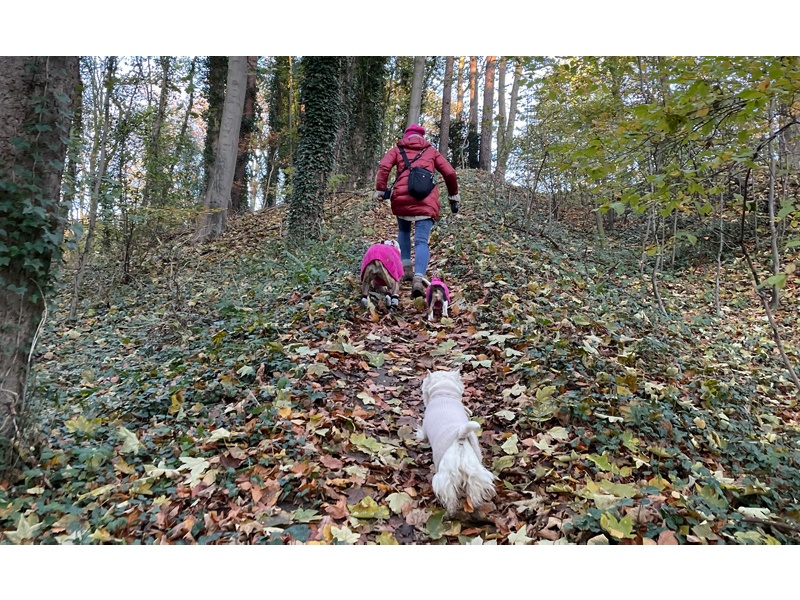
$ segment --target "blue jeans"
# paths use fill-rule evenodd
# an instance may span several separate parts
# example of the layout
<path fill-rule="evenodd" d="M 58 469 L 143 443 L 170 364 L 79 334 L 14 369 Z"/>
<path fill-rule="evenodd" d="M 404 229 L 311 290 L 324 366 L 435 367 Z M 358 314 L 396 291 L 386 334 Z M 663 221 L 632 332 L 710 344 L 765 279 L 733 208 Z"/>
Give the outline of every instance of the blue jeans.
<path fill-rule="evenodd" d="M 422 220 L 415 221 L 414 242 L 414 276 L 425 276 L 430 258 L 430 253 L 428 242 L 434 220 L 429 218 Z M 402 262 L 405 265 L 411 264 L 411 232 L 412 222 L 402 219 L 398 217 L 398 241 L 400 248 Z"/>

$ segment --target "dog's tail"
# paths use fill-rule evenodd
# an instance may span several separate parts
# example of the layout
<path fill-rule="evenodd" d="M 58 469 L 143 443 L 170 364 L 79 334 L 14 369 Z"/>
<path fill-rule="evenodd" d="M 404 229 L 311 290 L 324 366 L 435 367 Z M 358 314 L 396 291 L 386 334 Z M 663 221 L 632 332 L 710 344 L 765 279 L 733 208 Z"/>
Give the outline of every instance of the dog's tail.
<path fill-rule="evenodd" d="M 445 453 L 437 468 L 437 472 L 432 481 L 434 492 L 449 514 L 455 512 L 459 507 L 459 496 L 466 495 L 474 506 L 480 506 L 495 495 L 494 475 L 482 465 L 480 458 L 476 453 L 470 439 L 480 427 L 478 423 L 470 421 L 462 426 L 457 439 Z"/>

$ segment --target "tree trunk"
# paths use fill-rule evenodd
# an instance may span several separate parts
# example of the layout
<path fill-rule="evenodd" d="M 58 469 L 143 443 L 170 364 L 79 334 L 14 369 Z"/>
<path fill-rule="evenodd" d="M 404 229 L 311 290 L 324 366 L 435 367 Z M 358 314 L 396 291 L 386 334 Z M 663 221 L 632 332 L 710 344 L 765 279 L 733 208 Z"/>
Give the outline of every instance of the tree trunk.
<path fill-rule="evenodd" d="M 293 56 L 287 56 L 288 66 L 288 138 L 287 142 L 288 148 L 288 165 L 293 167 L 295 158 L 295 138 L 296 120 L 294 106 L 295 91 L 294 72 L 294 63 Z"/>
<path fill-rule="evenodd" d="M 455 120 L 459 121 L 462 119 L 464 94 L 464 80 L 465 60 L 465 56 L 459 56 L 458 70 L 457 75 L 457 98 L 455 114 L 456 115 Z"/>
<path fill-rule="evenodd" d="M 778 245 L 778 239 L 776 226 L 775 193 L 776 165 L 771 138 L 767 146 L 767 150 L 769 157 L 768 211 L 770 231 L 770 243 L 771 243 L 773 275 L 778 275 L 780 272 L 780 255 Z M 772 285 L 771 308 L 774 312 L 778 309 L 780 293 L 777 285 Z M 769 106 L 769 118 L 768 122 L 770 135 L 772 135 L 774 108 L 774 100 L 771 98 Z"/>
<path fill-rule="evenodd" d="M 505 97 L 506 81 L 505 83 L 506 69 L 506 59 L 498 59 L 498 84 L 497 88 L 498 100 L 498 118 L 497 141 L 498 160 L 496 165 L 495 174 L 503 178 L 504 174 L 500 164 L 500 154 L 506 144 L 505 140 L 507 117 L 506 112 Z"/>
<path fill-rule="evenodd" d="M 484 100 L 481 123 L 480 140 L 479 169 L 489 172 L 491 170 L 492 154 L 493 105 L 494 89 L 494 78 L 496 66 L 496 57 L 490 56 L 486 58 L 484 93 Z"/>
<path fill-rule="evenodd" d="M 165 119 L 169 93 L 169 73 L 171 57 L 167 56 L 160 57 L 162 73 L 158 106 L 153 121 L 146 153 L 146 169 L 145 184 L 142 197 L 142 206 L 149 206 L 155 200 L 157 205 L 164 204 L 164 194 L 170 187 L 164 175 L 172 171 L 166 168 L 161 159 L 161 130 Z"/>
<path fill-rule="evenodd" d="M 69 319 L 75 319 L 79 297 L 80 288 L 85 270 L 93 251 L 93 244 L 95 233 L 98 207 L 102 182 L 105 175 L 107 160 L 108 137 L 110 125 L 110 101 L 116 65 L 116 58 L 109 56 L 104 79 L 103 116 L 102 131 L 99 141 L 99 160 L 93 176 L 94 181 L 90 200 L 89 221 L 84 247 L 80 255 L 76 272 L 73 281 L 71 303 L 70 301 Z"/>
<path fill-rule="evenodd" d="M 415 56 L 410 99 L 409 110 L 406 127 L 415 124 L 419 124 L 421 113 L 422 90 L 424 81 L 425 67 L 425 56 Z"/>
<path fill-rule="evenodd" d="M 247 195 L 247 167 L 251 154 L 251 137 L 254 129 L 256 90 L 256 76 L 257 56 L 247 56 L 247 71 L 244 104 L 240 128 L 234 177 L 231 192 L 231 209 L 234 214 L 242 214 L 248 211 L 249 207 Z"/>
<path fill-rule="evenodd" d="M 516 118 L 519 88 L 522 72 L 522 63 L 517 59 L 515 67 L 514 79 L 510 96 L 510 103 L 503 146 L 498 148 L 498 152 L 497 173 L 504 178 L 513 142 L 513 137 Z"/>
<path fill-rule="evenodd" d="M 74 101 L 80 79 L 78 57 L 47 57 L 1 56 L 0 61 L 0 181 L 4 190 L 0 207 L 0 219 L 6 231 L 0 253 L 0 375 L 0 470 L 15 466 L 17 458 L 30 459 L 30 449 L 39 428 L 30 422 L 29 408 L 26 401 L 27 381 L 36 340 L 44 323 L 43 314 L 47 310 L 43 294 L 47 291 L 51 267 L 61 260 L 60 249 L 65 222 L 60 199 L 60 188 Z"/>
<path fill-rule="evenodd" d="M 333 165 L 333 155 L 340 110 L 339 103 L 339 76 L 342 57 L 324 57 L 304 56 L 302 60 L 301 103 L 304 107 L 297 153 L 297 169 L 293 181 L 292 192 L 289 200 L 288 231 L 287 243 L 291 246 L 300 246 L 321 238 L 322 222 L 327 181 Z"/>
<path fill-rule="evenodd" d="M 247 57 L 242 56 L 228 57 L 228 74 L 217 148 L 204 201 L 205 214 L 200 217 L 200 222 L 194 237 L 195 241 L 204 241 L 217 237 L 225 231 L 227 222 L 227 213 L 231 199 L 230 193 L 233 180 L 245 94 L 247 67 Z"/>
<path fill-rule="evenodd" d="M 374 183 L 376 169 L 380 154 L 384 114 L 384 97 L 386 82 L 386 71 L 387 57 L 373 56 L 347 58 L 353 65 L 352 84 L 341 94 L 347 98 L 348 106 L 346 113 L 348 117 L 347 128 L 345 132 L 346 150 L 344 164 L 338 170 L 348 175 L 348 182 L 352 188 L 360 188 Z"/>
<path fill-rule="evenodd" d="M 216 145 L 219 140 L 219 131 L 225 95 L 225 85 L 227 77 L 228 58 L 223 56 L 208 56 L 206 60 L 206 71 L 205 94 L 208 106 L 204 114 L 206 125 L 206 134 L 203 159 L 204 169 L 204 193 L 207 189 L 217 150 Z"/>
<path fill-rule="evenodd" d="M 451 91 L 452 85 L 454 57 L 448 55 L 446 58 L 443 89 L 442 110 L 440 134 L 439 152 L 446 158 L 448 157 L 449 131 L 451 116 Z"/>
<path fill-rule="evenodd" d="M 469 107 L 468 144 L 468 164 L 469 168 L 478 168 L 479 164 L 478 109 L 478 95 L 477 56 L 470 56 L 469 71 L 470 102 Z"/>

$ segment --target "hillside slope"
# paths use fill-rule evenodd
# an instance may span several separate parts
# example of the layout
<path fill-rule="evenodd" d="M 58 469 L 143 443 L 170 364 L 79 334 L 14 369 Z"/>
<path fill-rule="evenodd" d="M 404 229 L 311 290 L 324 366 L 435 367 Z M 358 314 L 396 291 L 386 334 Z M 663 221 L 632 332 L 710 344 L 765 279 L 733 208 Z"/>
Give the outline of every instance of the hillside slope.
<path fill-rule="evenodd" d="M 329 238 L 303 256 L 286 253 L 281 241 L 283 212 L 280 207 L 236 220 L 223 239 L 203 247 L 176 245 L 157 254 L 150 272 L 127 287 L 109 288 L 99 273 L 88 285 L 98 292 L 73 324 L 57 309 L 38 348 L 37 401 L 46 439 L 40 466 L 0 485 L 0 540 L 18 543 L 512 543 L 797 543 L 800 529 L 797 412 L 793 392 L 775 355 L 767 323 L 744 307 L 726 321 L 712 318 L 695 272 L 664 279 L 671 318 L 660 317 L 628 252 L 612 248 L 601 252 L 576 234 L 557 228 L 544 237 L 508 225 L 513 211 L 478 173 L 461 173 L 463 209 L 456 219 L 447 211 L 433 232 L 431 273 L 443 276 L 456 300 L 449 321 L 428 323 L 403 286 L 402 309 L 397 314 L 369 313 L 358 304 L 358 266 L 368 244 L 397 235 L 388 206 L 368 201 L 368 193 L 336 195 L 325 218 Z M 419 387 L 427 369 L 460 367 L 466 387 L 464 401 L 480 424 L 484 462 L 498 477 L 498 494 L 492 505 L 447 519 L 431 493 L 431 448 L 413 438 L 423 413 Z"/>

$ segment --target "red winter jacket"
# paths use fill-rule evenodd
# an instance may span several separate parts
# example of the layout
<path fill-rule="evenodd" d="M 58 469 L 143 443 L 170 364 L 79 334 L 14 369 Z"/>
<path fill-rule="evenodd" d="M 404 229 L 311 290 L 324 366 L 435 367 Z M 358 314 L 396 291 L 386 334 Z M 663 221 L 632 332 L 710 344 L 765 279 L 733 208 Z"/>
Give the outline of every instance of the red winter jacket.
<path fill-rule="evenodd" d="M 443 177 L 450 197 L 458 193 L 458 184 L 455 170 L 439 152 L 423 137 L 415 135 L 401 139 L 383 158 L 379 164 L 376 185 L 377 192 L 387 189 L 389 173 L 393 167 L 397 167 L 400 176 L 393 188 L 391 198 L 392 213 L 398 216 L 427 216 L 435 219 L 439 216 L 440 208 L 438 185 L 424 200 L 417 200 L 408 193 L 408 170 L 397 146 L 402 146 L 410 163 L 424 148 L 422 155 L 411 164 L 412 168 L 418 166 L 433 172 L 437 170 Z"/>

